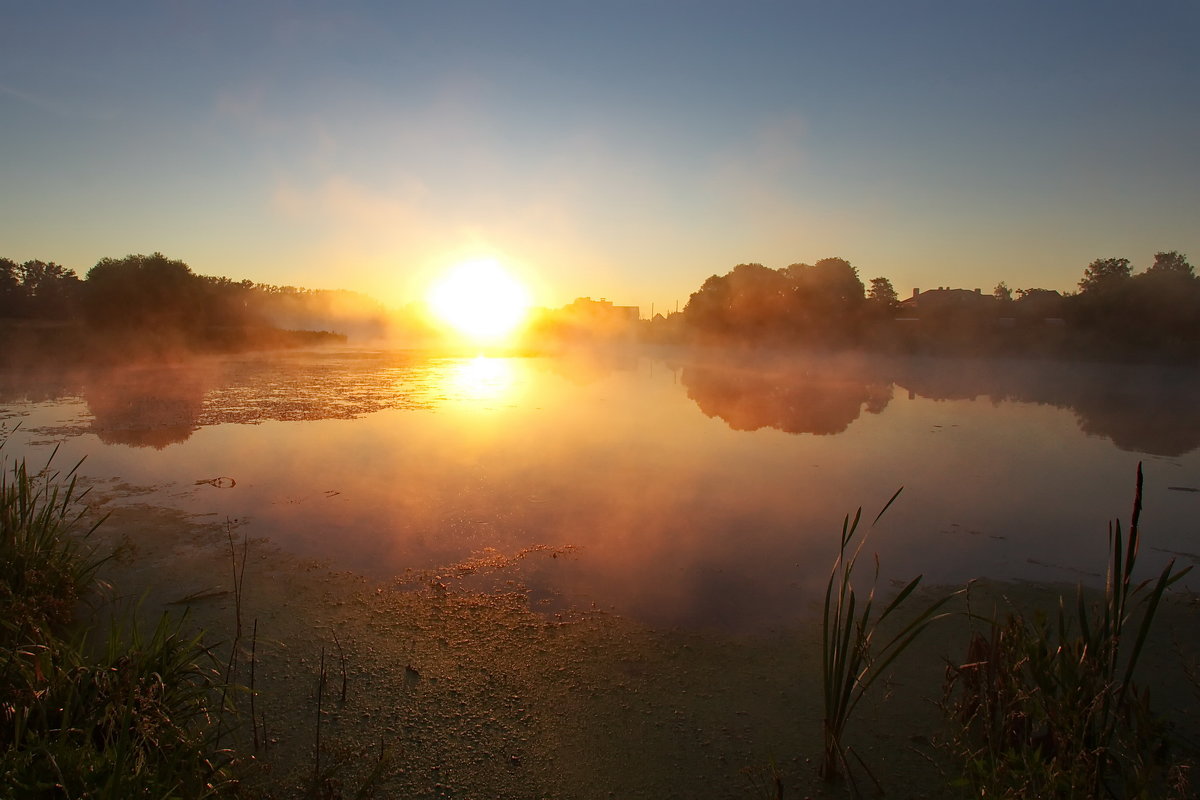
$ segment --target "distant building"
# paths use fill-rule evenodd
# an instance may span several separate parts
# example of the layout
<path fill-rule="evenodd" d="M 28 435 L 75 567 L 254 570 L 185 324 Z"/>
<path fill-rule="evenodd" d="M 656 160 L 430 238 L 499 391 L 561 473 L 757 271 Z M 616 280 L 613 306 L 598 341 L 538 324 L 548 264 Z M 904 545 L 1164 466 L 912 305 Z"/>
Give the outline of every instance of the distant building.
<path fill-rule="evenodd" d="M 919 317 L 923 314 L 939 314 L 964 312 L 971 313 L 985 312 L 994 310 L 998 302 L 992 295 L 984 295 L 979 287 L 973 290 L 945 287 L 923 291 L 914 287 L 912 296 L 900 302 L 901 313 L 905 316 L 914 316 Z"/>
<path fill-rule="evenodd" d="M 640 316 L 640 308 L 636 306 L 617 306 L 605 298 L 594 300 L 589 297 L 581 297 L 557 310 L 548 312 L 546 318 L 549 326 L 558 336 L 600 339 L 615 339 L 631 337 L 636 334 Z"/>
<path fill-rule="evenodd" d="M 990 319 L 995 326 L 1009 328 L 1037 321 L 1051 326 L 1063 326 L 1066 322 L 1061 318 L 1063 298 L 1057 291 L 1042 289 L 1018 290 L 1018 299 L 1004 304 L 991 294 L 983 294 L 979 288 L 973 290 L 945 287 L 922 291 L 914 288 L 912 296 L 900 302 L 900 318 L 910 321 L 933 318 L 966 320 L 972 318 L 979 320 Z"/>
<path fill-rule="evenodd" d="M 615 323 L 634 324 L 640 319 L 640 307 L 634 306 L 616 306 L 610 301 L 604 298 L 593 300 L 589 297 L 582 297 L 563 307 L 562 311 L 580 321 L 591 321 L 602 326 L 610 325 Z"/>

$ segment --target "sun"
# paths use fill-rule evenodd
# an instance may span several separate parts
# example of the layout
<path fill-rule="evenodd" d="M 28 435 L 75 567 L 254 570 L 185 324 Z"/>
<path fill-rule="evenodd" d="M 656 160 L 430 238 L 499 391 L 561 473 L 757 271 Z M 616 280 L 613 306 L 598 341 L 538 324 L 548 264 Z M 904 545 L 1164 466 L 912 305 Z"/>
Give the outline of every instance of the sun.
<path fill-rule="evenodd" d="M 513 333 L 526 319 L 531 305 L 530 291 L 492 258 L 461 263 L 452 268 L 430 287 L 426 299 L 433 314 L 459 334 L 474 341 L 493 342 L 503 339 Z"/>

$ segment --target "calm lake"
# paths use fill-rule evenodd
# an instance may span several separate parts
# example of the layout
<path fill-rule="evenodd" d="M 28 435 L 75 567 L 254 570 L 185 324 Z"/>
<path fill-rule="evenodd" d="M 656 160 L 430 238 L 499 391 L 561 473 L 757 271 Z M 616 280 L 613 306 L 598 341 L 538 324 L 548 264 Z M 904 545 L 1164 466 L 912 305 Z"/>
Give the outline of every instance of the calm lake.
<path fill-rule="evenodd" d="M 868 548 L 878 552 L 885 582 L 923 573 L 931 583 L 958 583 L 975 577 L 1101 583 L 1110 519 L 1129 520 L 1137 462 L 1145 462 L 1144 568 L 1148 575 L 1174 554 L 1183 566 L 1200 559 L 1200 375 L 1195 369 L 1031 362 L 813 355 L 748 359 L 747 355 L 627 352 L 551 357 L 434 357 L 423 353 L 341 350 L 216 358 L 173 367 L 144 367 L 39 376 L 0 373 L 0 423 L 9 434 L 4 452 L 39 466 L 57 444 L 60 469 L 87 457 L 79 471 L 102 493 L 128 503 L 173 507 L 230 524 L 252 538 L 264 537 L 286 551 L 389 582 L 458 581 L 481 588 L 525 586 L 535 610 L 596 606 L 654 625 L 753 631 L 790 625 L 813 614 L 835 553 L 843 516 L 862 506 L 866 525 L 899 487 L 904 491 L 875 527 Z"/>

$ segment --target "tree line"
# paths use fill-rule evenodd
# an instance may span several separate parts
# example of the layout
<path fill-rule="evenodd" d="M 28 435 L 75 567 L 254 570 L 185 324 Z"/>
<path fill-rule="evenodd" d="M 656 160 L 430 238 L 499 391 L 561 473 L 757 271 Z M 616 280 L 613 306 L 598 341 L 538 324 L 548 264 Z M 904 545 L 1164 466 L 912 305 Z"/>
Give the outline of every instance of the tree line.
<path fill-rule="evenodd" d="M 1127 258 L 1100 258 L 1087 265 L 1074 293 L 1037 288 L 1011 290 L 1003 281 L 988 294 L 976 291 L 941 289 L 902 302 L 889 279 L 877 276 L 864 285 L 857 268 L 841 257 L 772 269 L 756 263 L 738 265 L 726 274 L 710 276 L 689 299 L 681 314 L 650 321 L 649 339 L 748 343 L 773 345 L 868 346 L 901 349 L 1006 351 L 1035 350 L 1104 355 L 1158 354 L 1167 357 L 1200 356 L 1200 280 L 1185 255 L 1173 251 L 1156 253 L 1152 265 L 1135 275 Z"/>
<path fill-rule="evenodd" d="M 78 304 L 81 282 L 74 271 L 56 263 L 32 260 L 19 264 L 9 258 L 0 258 L 0 318 L 44 319 L 55 320 L 65 319 L 71 316 Z"/>
<path fill-rule="evenodd" d="M 139 361 L 170 361 L 195 353 L 287 348 L 345 342 L 348 335 L 369 339 L 383 336 L 389 321 L 384 307 L 360 294 L 341 290 L 312 290 L 195 274 L 185 262 L 157 253 L 101 259 L 82 277 L 58 263 L 33 260 L 20 263 L 0 257 L 0 366 L 38 368 L 48 364 L 79 364 Z"/>
<path fill-rule="evenodd" d="M 103 258 L 80 279 L 75 271 L 53 262 L 30 260 L 20 264 L 8 258 L 0 258 L 0 319 L 36 322 L 79 322 L 98 335 L 151 331 L 197 344 L 213 338 L 235 339 L 257 331 L 284 328 L 312 330 L 365 319 L 382 327 L 385 314 L 381 306 L 356 293 L 270 285 L 195 274 L 186 263 L 156 252 L 150 255 L 128 255 L 122 258 Z"/>

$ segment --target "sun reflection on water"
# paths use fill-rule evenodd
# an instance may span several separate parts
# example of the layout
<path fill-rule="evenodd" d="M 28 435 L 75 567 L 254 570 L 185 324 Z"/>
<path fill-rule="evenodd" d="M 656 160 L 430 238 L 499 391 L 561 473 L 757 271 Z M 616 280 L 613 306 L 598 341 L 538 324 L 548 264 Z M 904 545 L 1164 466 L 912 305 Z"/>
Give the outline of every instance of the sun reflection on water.
<path fill-rule="evenodd" d="M 468 402 L 486 402 L 509 398 L 514 392 L 516 381 L 516 372 L 511 358 L 499 358 L 480 355 L 472 359 L 456 362 L 446 375 L 446 394 L 455 399 Z"/>

